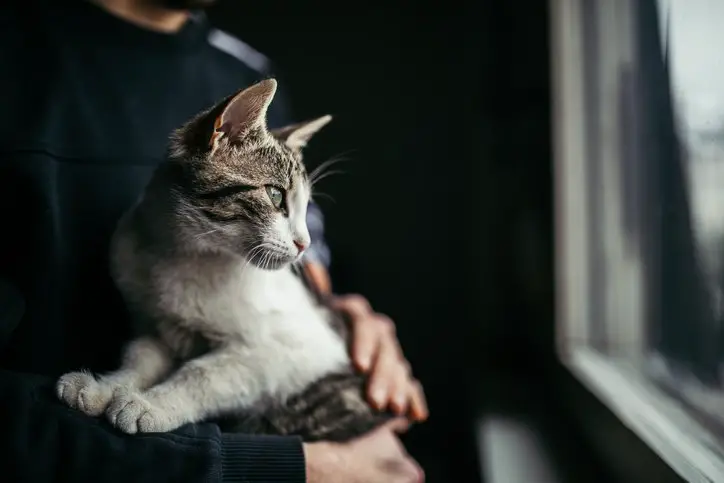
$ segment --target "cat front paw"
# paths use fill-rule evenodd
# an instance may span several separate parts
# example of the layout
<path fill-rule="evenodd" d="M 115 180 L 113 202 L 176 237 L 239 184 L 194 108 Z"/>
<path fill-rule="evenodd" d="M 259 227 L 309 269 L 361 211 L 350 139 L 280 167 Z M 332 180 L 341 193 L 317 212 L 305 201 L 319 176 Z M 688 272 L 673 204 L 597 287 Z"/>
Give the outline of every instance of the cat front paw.
<path fill-rule="evenodd" d="M 124 388 L 119 388 L 114 392 L 112 400 L 106 411 L 106 416 L 113 426 L 128 434 L 172 431 L 180 426 L 167 412 L 140 393 L 130 391 Z"/>
<path fill-rule="evenodd" d="M 77 409 L 90 416 L 99 416 L 105 411 L 111 399 L 113 392 L 113 388 L 106 384 L 101 383 L 91 374 L 87 372 L 71 372 L 60 377 L 56 385 L 56 393 L 59 399 L 63 401 L 72 408 Z"/>

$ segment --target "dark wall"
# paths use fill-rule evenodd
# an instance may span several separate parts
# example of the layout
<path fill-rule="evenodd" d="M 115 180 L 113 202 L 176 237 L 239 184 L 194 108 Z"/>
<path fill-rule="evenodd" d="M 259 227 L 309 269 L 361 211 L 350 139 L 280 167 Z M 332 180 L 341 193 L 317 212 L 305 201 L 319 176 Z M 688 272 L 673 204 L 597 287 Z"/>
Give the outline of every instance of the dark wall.
<path fill-rule="evenodd" d="M 336 120 L 310 144 L 307 157 L 311 165 L 341 153 L 349 160 L 337 166 L 347 173 L 326 179 L 319 187 L 336 200 L 318 199 L 327 216 L 328 239 L 333 249 L 333 278 L 337 292 L 360 292 L 369 298 L 377 309 L 395 318 L 406 353 L 429 394 L 432 420 L 416 433 L 413 452 L 456 453 L 447 459 L 459 466 L 470 462 L 445 440 L 459 438 L 465 415 L 459 398 L 472 385 L 480 384 L 478 367 L 508 359 L 520 362 L 521 348 L 533 344 L 550 351 L 552 319 L 550 312 L 550 178 L 546 2 L 534 2 L 524 11 L 508 2 L 445 2 L 428 11 L 399 2 L 356 9 L 355 14 L 336 13 L 321 5 L 236 2 L 225 1 L 210 13 L 213 20 L 274 60 L 292 101 L 295 117 L 301 119 L 331 112 Z"/>
<path fill-rule="evenodd" d="M 569 481 L 582 481 L 580 474 L 596 475 L 589 481 L 645 481 L 645 475 L 656 475 L 652 481 L 678 481 L 669 468 L 560 366 L 545 372 L 545 360 L 553 360 L 552 190 L 547 2 L 512 2 L 494 1 L 437 3 L 426 11 L 400 1 L 357 9 L 352 15 L 330 10 L 328 5 L 224 1 L 211 13 L 214 21 L 272 58 L 280 68 L 298 119 L 330 112 L 336 119 L 310 146 L 307 159 L 313 164 L 342 152 L 349 161 L 339 166 L 347 173 L 324 181 L 322 189 L 337 201 L 319 200 L 328 218 L 328 239 L 333 248 L 335 289 L 340 292 L 360 292 L 397 321 L 399 334 L 415 370 L 426 387 L 432 408 L 430 421 L 410 435 L 407 446 L 425 468 L 428 482 L 479 482 L 472 418 L 492 412 L 514 412 L 524 419 L 539 417 L 545 421 L 544 436 Z M 499 393 L 500 380 L 522 395 L 514 402 Z"/>

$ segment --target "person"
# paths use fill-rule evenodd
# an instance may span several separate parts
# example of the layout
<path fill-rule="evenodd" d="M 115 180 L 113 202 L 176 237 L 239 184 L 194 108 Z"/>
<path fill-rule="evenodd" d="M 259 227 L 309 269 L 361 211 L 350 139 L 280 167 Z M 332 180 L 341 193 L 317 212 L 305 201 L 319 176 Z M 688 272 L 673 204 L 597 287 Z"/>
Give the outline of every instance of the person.
<path fill-rule="evenodd" d="M 363 296 L 334 296 L 326 267 L 330 260 L 324 244 L 321 211 L 311 204 L 309 224 L 315 239 L 307 269 L 320 291 L 326 292 L 336 307 L 347 312 L 353 322 L 352 357 L 361 370 L 370 372 L 370 400 L 380 408 L 389 407 L 405 417 L 345 445 L 323 442 L 307 444 L 293 437 L 222 434 L 213 423 L 192 424 L 171 433 L 127 436 L 100 419 L 92 419 L 59 403 L 52 390 L 55 377 L 84 366 L 100 372 L 114 367 L 123 341 L 129 334 L 128 316 L 107 271 L 107 245 L 117 219 L 137 198 L 158 162 L 163 159 L 169 133 L 196 113 L 237 90 L 271 74 L 266 58 L 231 36 L 211 27 L 202 11 L 214 0 L 34 0 L 4 3 L 0 24 L 0 89 L 4 98 L 0 121 L 0 197 L 3 229 L 0 238 L 0 409 L 3 481 L 91 481 L 98 483 L 121 481 L 256 482 L 420 482 L 422 471 L 401 445 L 395 433 L 405 429 L 408 420 L 423 420 L 428 416 L 422 389 L 411 375 L 388 318 L 374 312 Z M 282 95 L 270 109 L 270 127 L 286 124 L 290 119 Z"/>

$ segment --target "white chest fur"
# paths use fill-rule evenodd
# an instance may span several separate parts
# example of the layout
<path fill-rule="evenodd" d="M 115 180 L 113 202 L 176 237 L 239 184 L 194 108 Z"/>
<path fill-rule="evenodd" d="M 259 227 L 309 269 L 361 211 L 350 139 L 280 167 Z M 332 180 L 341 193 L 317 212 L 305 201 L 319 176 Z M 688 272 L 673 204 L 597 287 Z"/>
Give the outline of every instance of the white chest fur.
<path fill-rule="evenodd" d="M 329 326 L 326 309 L 318 306 L 300 279 L 289 270 L 269 271 L 246 265 L 240 265 L 238 270 L 227 271 L 226 276 L 204 277 L 197 271 L 196 277 L 184 277 L 187 283 L 176 285 L 183 293 L 183 297 L 173 297 L 176 311 L 186 320 L 201 320 L 239 345 L 239 354 L 255 377 L 246 384 L 255 384 L 255 392 L 283 398 L 295 394 L 325 375 L 349 366 L 349 359 L 344 340 Z"/>

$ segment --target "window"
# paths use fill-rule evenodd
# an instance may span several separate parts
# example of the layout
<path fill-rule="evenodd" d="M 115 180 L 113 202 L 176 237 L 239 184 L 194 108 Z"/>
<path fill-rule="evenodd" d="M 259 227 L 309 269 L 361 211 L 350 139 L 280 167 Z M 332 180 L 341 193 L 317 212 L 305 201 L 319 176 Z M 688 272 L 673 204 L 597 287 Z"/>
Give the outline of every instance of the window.
<path fill-rule="evenodd" d="M 595 393 L 685 478 L 691 481 L 724 481 L 724 240 L 724 3 L 716 0 L 555 0 L 551 1 L 554 122 L 558 348 L 562 361 Z"/>
<path fill-rule="evenodd" d="M 678 234 L 677 238 L 664 237 L 662 257 L 668 270 L 662 277 L 664 288 L 660 327 L 656 339 L 657 364 L 652 368 L 663 384 L 680 393 L 682 398 L 712 419 L 718 427 L 724 428 L 724 373 L 721 369 L 724 358 L 723 316 L 724 260 L 724 56 L 721 51 L 724 40 L 722 25 L 724 6 L 722 2 L 708 0 L 686 1 L 659 0 L 661 24 L 666 32 L 664 47 L 671 84 L 672 109 L 679 141 L 680 163 L 684 180 L 681 189 L 686 195 L 681 201 L 675 200 L 675 194 L 669 194 L 671 208 L 683 214 L 673 220 L 667 233 Z M 684 288 L 679 281 L 683 275 L 692 280 Z M 669 190 L 676 188 L 669 178 Z"/>

